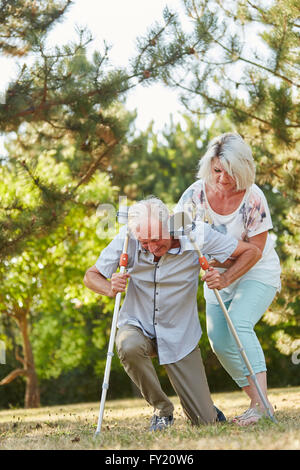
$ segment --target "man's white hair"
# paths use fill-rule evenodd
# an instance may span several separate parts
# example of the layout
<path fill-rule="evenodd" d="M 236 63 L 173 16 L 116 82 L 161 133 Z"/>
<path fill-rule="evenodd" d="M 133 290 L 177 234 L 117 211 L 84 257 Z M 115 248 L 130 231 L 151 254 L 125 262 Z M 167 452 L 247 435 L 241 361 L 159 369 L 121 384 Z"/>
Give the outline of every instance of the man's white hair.
<path fill-rule="evenodd" d="M 146 227 L 153 220 L 162 222 L 162 226 L 165 230 L 168 229 L 168 222 L 170 215 L 170 213 L 166 205 L 159 199 L 153 196 L 133 204 L 129 209 L 128 214 L 128 225 L 130 230 L 136 238 L 142 225 L 147 224 Z M 159 234 L 151 233 L 151 238 L 159 238 Z"/>
<path fill-rule="evenodd" d="M 218 157 L 223 167 L 228 174 L 236 180 L 236 190 L 242 190 L 247 189 L 255 182 L 255 165 L 251 149 L 239 134 L 235 133 L 225 133 L 212 140 L 205 154 L 199 162 L 199 169 L 197 177 L 209 183 L 212 182 L 212 159 Z"/>

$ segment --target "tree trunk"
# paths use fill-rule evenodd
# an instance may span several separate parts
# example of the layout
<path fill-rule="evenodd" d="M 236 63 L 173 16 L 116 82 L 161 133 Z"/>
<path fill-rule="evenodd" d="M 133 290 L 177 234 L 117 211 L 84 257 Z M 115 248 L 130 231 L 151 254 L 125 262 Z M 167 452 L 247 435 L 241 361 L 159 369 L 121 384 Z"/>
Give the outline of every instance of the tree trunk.
<path fill-rule="evenodd" d="M 21 331 L 23 340 L 23 353 L 24 357 L 23 362 L 26 375 L 25 407 L 26 408 L 36 408 L 40 406 L 40 394 L 38 380 L 35 368 L 34 359 L 31 345 L 28 332 L 28 325 L 26 313 L 23 315 L 18 317 L 17 321 Z"/>

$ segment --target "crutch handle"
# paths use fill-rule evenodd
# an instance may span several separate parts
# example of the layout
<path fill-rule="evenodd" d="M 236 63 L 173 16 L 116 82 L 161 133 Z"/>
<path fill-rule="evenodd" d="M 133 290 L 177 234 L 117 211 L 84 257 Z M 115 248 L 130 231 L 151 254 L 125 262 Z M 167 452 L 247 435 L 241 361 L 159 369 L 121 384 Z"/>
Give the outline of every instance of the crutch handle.
<path fill-rule="evenodd" d="M 206 258 L 204 257 L 206 256 L 200 256 L 199 259 L 199 263 L 202 269 L 204 270 L 208 270 L 210 266 Z"/>
<path fill-rule="evenodd" d="M 124 267 L 127 267 L 128 261 L 128 254 L 126 253 L 122 253 L 120 257 L 119 265 Z"/>

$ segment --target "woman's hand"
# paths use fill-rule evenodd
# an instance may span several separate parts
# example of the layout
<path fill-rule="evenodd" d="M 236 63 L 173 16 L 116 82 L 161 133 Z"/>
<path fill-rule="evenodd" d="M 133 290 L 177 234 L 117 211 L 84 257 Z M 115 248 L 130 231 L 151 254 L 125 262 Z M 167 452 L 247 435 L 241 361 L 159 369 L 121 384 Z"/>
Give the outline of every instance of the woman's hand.
<path fill-rule="evenodd" d="M 220 290 L 224 288 L 228 285 L 226 282 L 226 273 L 221 273 L 217 270 L 212 267 L 210 267 L 205 273 L 205 274 L 202 278 L 203 281 L 206 281 L 208 288 Z"/>
<path fill-rule="evenodd" d="M 130 277 L 131 276 L 127 273 L 114 273 L 111 278 L 111 297 L 115 297 L 118 292 L 124 292 L 126 288 L 127 282 L 127 281 Z"/>

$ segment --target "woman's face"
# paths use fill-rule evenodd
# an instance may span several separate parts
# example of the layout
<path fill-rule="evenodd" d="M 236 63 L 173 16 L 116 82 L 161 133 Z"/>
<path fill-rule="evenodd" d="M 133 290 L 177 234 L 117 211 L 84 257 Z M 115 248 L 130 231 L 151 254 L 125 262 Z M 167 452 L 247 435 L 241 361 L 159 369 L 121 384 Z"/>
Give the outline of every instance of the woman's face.
<path fill-rule="evenodd" d="M 228 174 L 224 169 L 218 157 L 216 157 L 212 159 L 211 167 L 212 173 L 212 180 L 214 185 L 218 190 L 227 192 L 236 191 L 236 184 L 235 179 Z"/>

